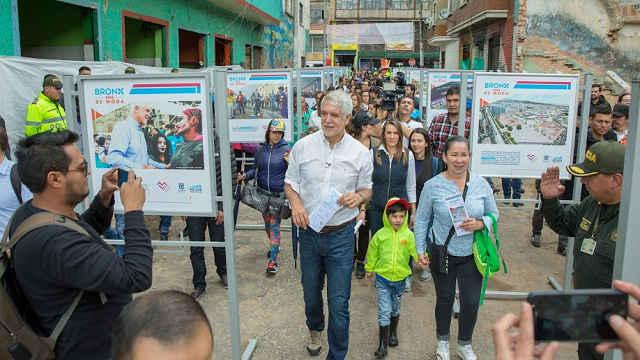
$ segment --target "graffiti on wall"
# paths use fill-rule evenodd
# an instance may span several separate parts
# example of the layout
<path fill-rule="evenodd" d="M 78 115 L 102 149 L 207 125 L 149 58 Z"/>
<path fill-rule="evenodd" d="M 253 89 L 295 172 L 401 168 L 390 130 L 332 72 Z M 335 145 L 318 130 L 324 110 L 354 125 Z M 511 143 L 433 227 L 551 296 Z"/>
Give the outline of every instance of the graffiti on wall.
<path fill-rule="evenodd" d="M 270 26 L 264 26 L 263 29 L 265 55 L 264 59 L 265 63 L 265 68 L 278 68 L 293 67 L 293 61 L 294 57 L 293 52 L 294 45 L 293 24 L 293 20 L 281 12 L 280 21 L 280 25 Z"/>
<path fill-rule="evenodd" d="M 628 81 L 635 77 L 640 66 L 640 53 L 637 49 L 631 50 L 622 50 L 614 46 L 605 34 L 599 34 L 584 25 L 575 22 L 571 17 L 560 14 L 532 14 L 527 21 L 527 35 L 531 37 L 535 36 L 551 40 L 563 51 L 571 54 L 572 58 L 583 65 L 598 71 L 601 75 L 610 70 L 616 72 L 619 76 Z"/>

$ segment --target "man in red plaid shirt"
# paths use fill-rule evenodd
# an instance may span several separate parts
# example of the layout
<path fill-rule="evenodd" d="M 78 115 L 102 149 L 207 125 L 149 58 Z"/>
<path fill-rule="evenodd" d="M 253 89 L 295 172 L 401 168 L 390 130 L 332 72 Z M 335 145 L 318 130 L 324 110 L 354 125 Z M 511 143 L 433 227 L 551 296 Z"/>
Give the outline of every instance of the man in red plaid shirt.
<path fill-rule="evenodd" d="M 456 86 L 448 88 L 445 96 L 447 109 L 447 114 L 441 114 L 434 118 L 429 128 L 430 140 L 433 150 L 435 156 L 441 159 L 444 154 L 444 145 L 448 138 L 458 134 L 458 125 L 460 105 L 460 88 Z M 471 121 L 470 117 L 465 115 L 465 130 L 464 137 L 469 138 L 470 125 Z"/>

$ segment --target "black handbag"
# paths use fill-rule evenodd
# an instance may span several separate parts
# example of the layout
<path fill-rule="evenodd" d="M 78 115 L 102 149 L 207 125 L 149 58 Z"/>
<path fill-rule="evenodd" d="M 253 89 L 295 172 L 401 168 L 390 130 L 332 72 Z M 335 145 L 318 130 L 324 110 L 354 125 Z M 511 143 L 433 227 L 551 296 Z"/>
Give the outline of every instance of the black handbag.
<path fill-rule="evenodd" d="M 436 244 L 435 238 L 435 234 L 432 227 L 432 238 L 429 243 L 429 247 L 428 251 L 431 270 L 434 271 L 445 274 L 448 274 L 448 256 L 449 258 L 448 249 L 448 245 L 450 242 L 455 231 L 454 225 L 450 230 L 447 238 L 444 245 L 440 245 Z M 468 171 L 467 174 L 464 191 L 463 192 L 463 201 L 465 200 L 468 188 L 469 176 Z"/>
<path fill-rule="evenodd" d="M 241 200 L 242 203 L 261 212 L 265 212 L 269 205 L 269 196 L 265 194 L 259 188 L 256 183 L 258 175 L 259 167 L 259 160 L 262 149 L 262 145 L 257 153 L 254 161 L 256 161 L 256 169 L 254 178 L 252 183 L 247 182 L 244 187 L 242 191 Z"/>

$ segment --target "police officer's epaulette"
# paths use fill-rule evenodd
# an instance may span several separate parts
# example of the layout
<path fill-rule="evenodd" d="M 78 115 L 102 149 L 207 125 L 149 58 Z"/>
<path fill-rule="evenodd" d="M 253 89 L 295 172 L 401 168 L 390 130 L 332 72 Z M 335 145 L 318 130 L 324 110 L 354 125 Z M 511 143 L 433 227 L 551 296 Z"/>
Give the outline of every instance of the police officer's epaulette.
<path fill-rule="evenodd" d="M 37 98 L 35 98 L 32 102 L 32 104 L 37 104 L 37 103 L 39 100 L 38 96 Z"/>

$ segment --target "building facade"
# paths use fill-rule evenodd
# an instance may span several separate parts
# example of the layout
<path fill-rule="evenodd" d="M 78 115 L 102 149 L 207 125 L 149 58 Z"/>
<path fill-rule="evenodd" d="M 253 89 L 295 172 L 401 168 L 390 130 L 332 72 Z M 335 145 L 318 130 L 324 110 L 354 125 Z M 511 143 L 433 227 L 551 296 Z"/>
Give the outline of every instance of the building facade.
<path fill-rule="evenodd" d="M 609 98 L 618 93 L 637 75 L 640 63 L 640 0 L 428 0 L 428 44 L 439 47 L 439 57 L 441 68 L 466 70 L 541 73 L 594 74 L 596 84 L 603 84 Z"/>
<path fill-rule="evenodd" d="M 79 0 L 0 0 L 0 19 L 4 20 L 0 25 L 0 55 L 55 59 L 95 61 L 114 60 L 152 66 L 197 68 L 218 65 L 238 64 L 246 68 L 292 67 L 304 63 L 306 40 L 308 29 L 308 14 L 298 18 L 299 11 L 308 8 L 308 0 L 235 0 L 140 0 L 136 1 L 114 0 L 107 1 Z"/>
<path fill-rule="evenodd" d="M 438 62 L 438 48 L 428 46 L 427 41 L 427 25 L 424 21 L 427 10 L 427 2 L 418 0 L 331 0 L 329 1 L 313 1 L 310 5 L 318 11 L 312 14 L 310 37 L 311 52 L 306 58 L 322 58 L 322 48 L 324 32 L 324 24 L 341 25 L 372 23 L 411 22 L 413 30 L 413 42 L 406 44 L 336 44 L 327 46 L 327 65 L 356 67 L 361 69 L 373 67 L 380 67 L 380 59 L 391 59 L 393 66 L 409 66 L 413 63 L 418 67 L 422 58 L 424 67 L 434 67 Z M 325 18 L 317 18 L 323 14 Z"/>

